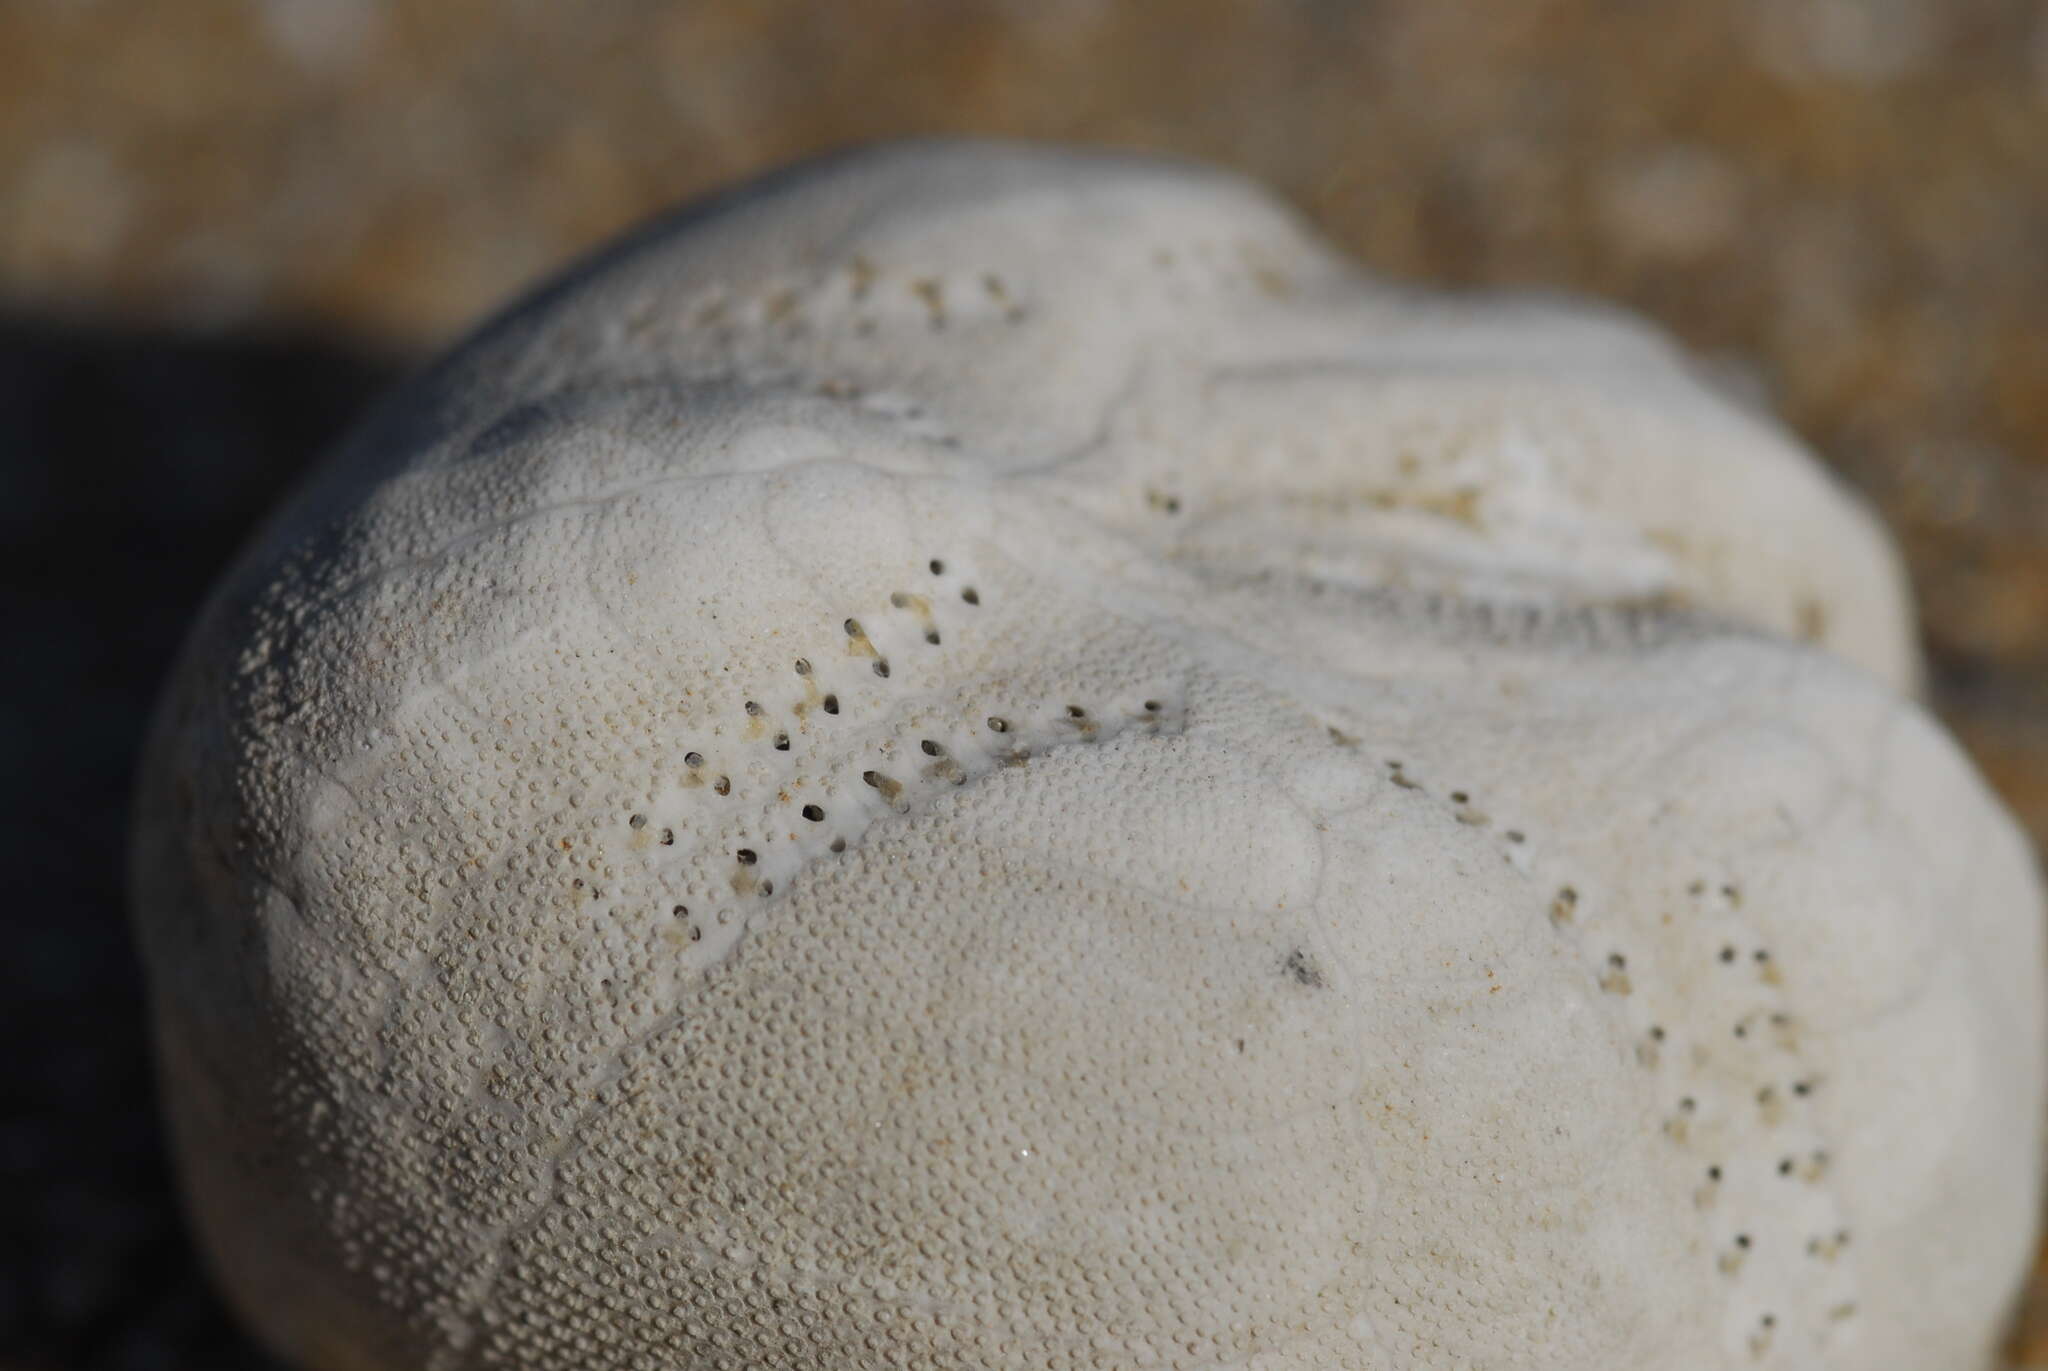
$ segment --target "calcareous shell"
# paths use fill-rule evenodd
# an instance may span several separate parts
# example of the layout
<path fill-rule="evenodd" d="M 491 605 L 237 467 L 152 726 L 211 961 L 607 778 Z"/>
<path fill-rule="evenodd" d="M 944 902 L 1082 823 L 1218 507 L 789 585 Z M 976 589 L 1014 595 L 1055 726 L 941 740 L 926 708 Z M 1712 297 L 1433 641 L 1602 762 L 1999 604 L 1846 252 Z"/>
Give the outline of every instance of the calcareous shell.
<path fill-rule="evenodd" d="M 1368 278 L 1241 180 L 1183 165 L 1013 145 L 888 146 L 795 169 L 654 226 L 533 296 L 394 397 L 267 530 L 209 605 L 162 706 L 144 779 L 135 880 L 166 1095 L 193 1211 L 223 1287 L 270 1345 L 311 1371 L 1411 1369 L 1959 1371 L 1983 1365 L 2028 1256 L 2039 1195 L 2044 1042 L 2041 899 L 2023 838 L 1912 694 L 1918 670 L 1899 566 L 1876 525 L 1771 421 L 1717 395 L 1659 335 L 1626 317 L 1554 300 L 1437 295 Z"/>

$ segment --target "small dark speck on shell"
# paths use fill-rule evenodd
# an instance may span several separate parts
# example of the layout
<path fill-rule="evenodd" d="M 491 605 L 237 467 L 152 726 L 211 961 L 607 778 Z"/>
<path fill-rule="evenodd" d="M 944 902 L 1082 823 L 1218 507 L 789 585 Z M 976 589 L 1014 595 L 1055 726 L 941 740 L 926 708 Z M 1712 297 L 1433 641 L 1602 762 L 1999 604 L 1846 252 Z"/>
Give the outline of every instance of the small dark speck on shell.
<path fill-rule="evenodd" d="M 1327 988 L 1327 982 L 1321 970 L 1311 956 L 1303 949 L 1293 949 L 1286 957 L 1283 964 L 1285 974 L 1301 985 L 1314 989 Z"/>

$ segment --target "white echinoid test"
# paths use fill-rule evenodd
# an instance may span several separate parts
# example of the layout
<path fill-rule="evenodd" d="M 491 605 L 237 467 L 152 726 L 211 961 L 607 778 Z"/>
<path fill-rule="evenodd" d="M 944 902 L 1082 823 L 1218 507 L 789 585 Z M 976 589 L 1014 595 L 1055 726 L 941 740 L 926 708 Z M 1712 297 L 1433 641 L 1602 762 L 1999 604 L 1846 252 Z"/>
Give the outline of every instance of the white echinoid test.
<path fill-rule="evenodd" d="M 1974 1371 L 1987 1365 L 2029 1257 L 2040 1195 L 2044 1062 L 2042 897 L 2023 836 L 1914 694 L 1919 669 L 1900 563 L 1873 519 L 1772 421 L 1722 397 L 1657 332 L 1616 312 L 1547 299 L 1440 294 L 1372 279 L 1239 178 L 1172 162 L 1025 146 L 942 142 L 887 146 L 800 166 L 653 225 L 530 297 L 393 396 L 267 527 L 212 598 L 174 673 L 146 757 L 133 862 L 163 1087 L 190 1207 L 218 1283 L 264 1341 L 305 1371 L 852 1371 L 1422 1371 Z"/>

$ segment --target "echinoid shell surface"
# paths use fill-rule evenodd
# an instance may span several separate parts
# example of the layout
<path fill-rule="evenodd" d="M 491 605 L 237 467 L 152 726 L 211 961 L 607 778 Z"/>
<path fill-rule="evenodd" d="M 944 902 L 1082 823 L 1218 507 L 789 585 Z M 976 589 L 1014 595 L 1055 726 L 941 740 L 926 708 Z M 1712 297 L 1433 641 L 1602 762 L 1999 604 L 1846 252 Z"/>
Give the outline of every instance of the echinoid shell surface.
<path fill-rule="evenodd" d="M 855 152 L 776 176 L 646 230 L 521 303 L 392 398 L 273 522 L 213 597 L 165 696 L 144 775 L 134 870 L 165 1092 L 190 1203 L 220 1283 L 264 1340 L 310 1371 L 1297 1368 L 1961 1371 L 1985 1365 L 2029 1254 L 2039 1197 L 2044 1033 L 2040 888 L 2025 840 L 1912 692 L 1918 669 L 1901 573 L 1881 530 L 1781 429 L 1716 392 L 1652 329 L 1582 304 L 1430 293 L 1369 278 L 1244 181 L 1184 164 L 1011 145 L 924 143 Z"/>

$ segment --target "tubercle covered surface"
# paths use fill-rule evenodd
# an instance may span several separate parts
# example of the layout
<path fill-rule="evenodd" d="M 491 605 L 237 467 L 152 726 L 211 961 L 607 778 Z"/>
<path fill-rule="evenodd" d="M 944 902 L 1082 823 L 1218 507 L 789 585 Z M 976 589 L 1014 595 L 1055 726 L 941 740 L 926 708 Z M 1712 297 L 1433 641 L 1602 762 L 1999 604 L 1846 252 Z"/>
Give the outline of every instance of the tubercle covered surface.
<path fill-rule="evenodd" d="M 1982 1362 L 2031 1236 L 2042 1075 L 2037 888 L 2023 844 L 1951 745 L 1900 696 L 1915 672 L 1895 561 L 1872 526 L 1784 437 L 1700 390 L 1665 344 L 1633 324 L 1544 304 L 1441 300 L 1358 277 L 1255 191 L 1206 171 L 1021 148 L 936 145 L 873 151 L 809 169 L 632 242 L 488 329 L 384 411 L 251 552 L 197 632 L 157 725 L 136 856 L 168 1095 L 201 1228 L 228 1290 L 269 1340 L 308 1367 L 1971 1367 Z"/>

